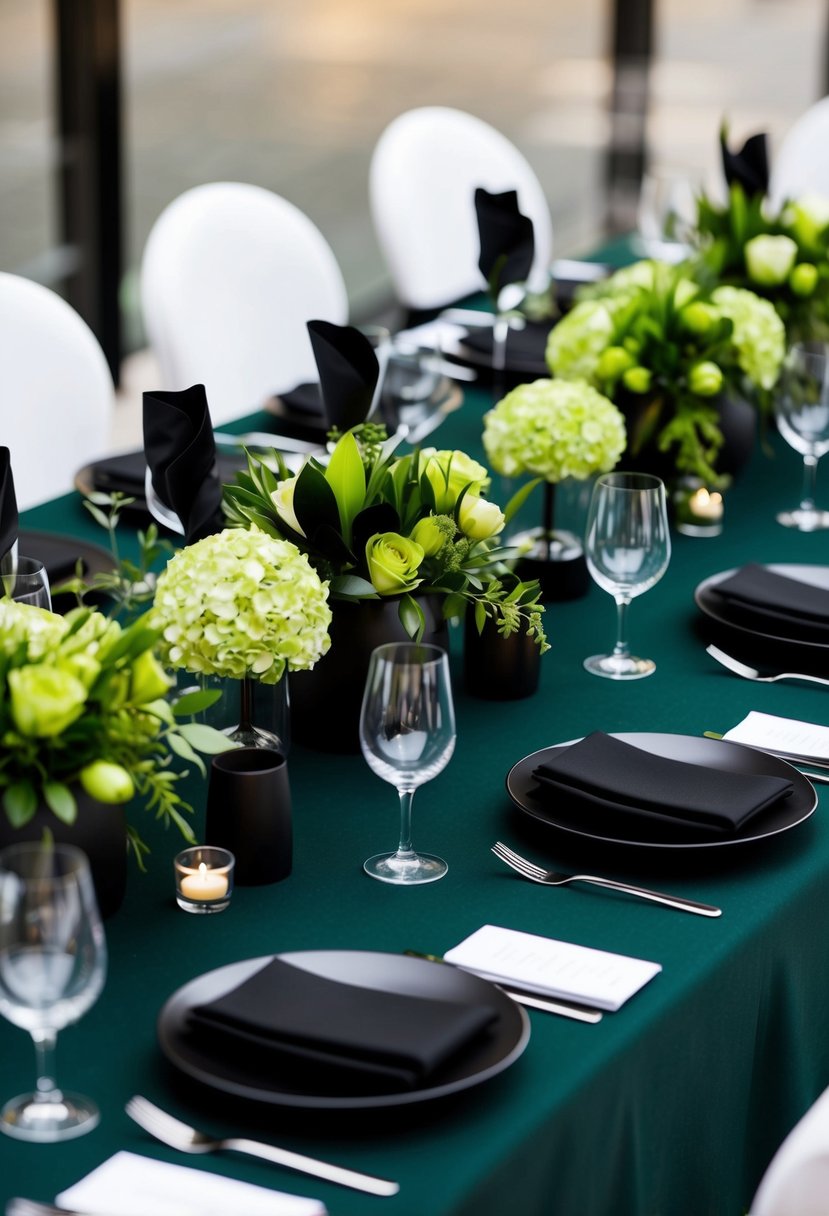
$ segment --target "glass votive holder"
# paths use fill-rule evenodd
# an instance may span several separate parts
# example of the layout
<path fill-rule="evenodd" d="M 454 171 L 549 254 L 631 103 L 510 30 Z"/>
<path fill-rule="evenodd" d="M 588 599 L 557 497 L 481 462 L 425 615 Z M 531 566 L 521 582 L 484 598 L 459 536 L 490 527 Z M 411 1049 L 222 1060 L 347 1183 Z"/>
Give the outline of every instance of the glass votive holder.
<path fill-rule="evenodd" d="M 177 902 L 180 908 L 190 913 L 203 914 L 219 912 L 227 908 L 230 902 L 233 888 L 234 856 L 228 849 L 211 846 L 195 846 L 182 851 L 175 857 L 174 864 Z"/>
<path fill-rule="evenodd" d="M 703 481 L 697 478 L 689 477 L 680 480 L 673 491 L 672 500 L 675 526 L 677 531 L 685 535 L 697 537 L 713 537 L 721 534 L 723 528 L 724 502 L 722 493 L 705 485 Z"/>

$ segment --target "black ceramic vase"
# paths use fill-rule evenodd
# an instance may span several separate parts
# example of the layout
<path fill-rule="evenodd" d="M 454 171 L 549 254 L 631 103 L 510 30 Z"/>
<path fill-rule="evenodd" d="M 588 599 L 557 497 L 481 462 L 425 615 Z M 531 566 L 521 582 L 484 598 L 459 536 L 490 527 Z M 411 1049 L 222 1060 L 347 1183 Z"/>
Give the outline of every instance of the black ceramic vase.
<path fill-rule="evenodd" d="M 590 578 L 581 542 L 572 533 L 556 530 L 555 525 L 555 483 L 546 482 L 544 488 L 542 527 L 511 538 L 510 545 L 529 546 L 515 564 L 515 575 L 523 581 L 537 580 L 541 590 L 542 602 L 565 601 L 580 598 L 588 593 Z"/>
<path fill-rule="evenodd" d="M 479 634 L 474 617 L 474 609 L 470 608 L 466 613 L 464 640 L 464 682 L 466 690 L 471 696 L 488 700 L 516 700 L 532 696 L 538 689 L 541 657 L 538 644 L 522 630 L 505 637 L 499 634 L 495 622 L 488 617 Z"/>
<path fill-rule="evenodd" d="M 400 622 L 397 599 L 379 599 L 356 602 L 332 601 L 331 648 L 311 671 L 292 673 L 290 677 L 291 732 L 293 741 L 315 750 L 338 753 L 359 753 L 359 720 L 370 655 L 376 647 L 391 642 L 411 641 Z M 448 626 L 442 615 L 441 597 L 431 596 L 418 599 L 426 618 L 426 628 L 422 641 L 448 649 Z"/>
<path fill-rule="evenodd" d="M 72 825 L 60 821 L 44 803 L 26 825 L 19 829 L 13 829 L 0 809 L 0 848 L 23 842 L 41 840 L 48 830 L 56 843 L 74 845 L 88 856 L 98 906 L 102 917 L 106 918 L 117 912 L 123 901 L 126 890 L 128 853 L 125 809 L 123 805 L 104 804 L 92 798 L 79 786 L 72 786 L 77 805 L 77 817 Z"/>
<path fill-rule="evenodd" d="M 275 750 L 254 746 L 224 752 L 212 758 L 205 826 L 205 844 L 229 849 L 235 856 L 234 882 L 238 885 L 263 885 L 281 881 L 292 872 L 292 807 L 286 758 Z"/>
<path fill-rule="evenodd" d="M 757 427 L 757 410 L 753 404 L 735 392 L 725 392 L 710 402 L 716 407 L 724 442 L 715 462 L 716 472 L 733 477 L 738 476 L 749 460 L 755 446 Z M 672 452 L 660 453 L 653 439 L 649 439 L 637 449 L 636 436 L 646 424 L 646 418 L 652 403 L 648 398 L 629 394 L 620 397 L 617 403 L 625 418 L 628 435 L 628 447 L 617 466 L 619 470 L 649 472 L 670 485 L 678 476 Z M 659 429 L 670 417 L 670 413 L 664 413 Z"/>

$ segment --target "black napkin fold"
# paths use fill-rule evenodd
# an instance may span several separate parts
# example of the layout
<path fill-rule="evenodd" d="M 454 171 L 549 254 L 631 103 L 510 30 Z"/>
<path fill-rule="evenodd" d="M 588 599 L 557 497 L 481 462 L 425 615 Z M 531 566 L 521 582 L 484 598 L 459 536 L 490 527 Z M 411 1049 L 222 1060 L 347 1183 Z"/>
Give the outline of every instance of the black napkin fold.
<path fill-rule="evenodd" d="M 367 989 L 318 976 L 276 958 L 235 989 L 213 1001 L 193 1008 L 190 1027 L 197 1033 L 207 1032 L 214 1048 L 235 1059 L 239 1050 L 256 1049 L 259 1072 L 275 1068 L 277 1078 L 286 1066 L 325 1072 L 334 1084 L 351 1081 L 385 1088 L 412 1089 L 429 1078 L 442 1064 L 486 1029 L 497 1016 L 492 1008 Z"/>
<path fill-rule="evenodd" d="M 729 620 L 747 627 L 769 631 L 779 636 L 782 631 L 789 640 L 809 640 L 829 643 L 829 590 L 808 584 L 777 573 L 759 564 L 750 563 L 719 583 L 710 587 L 710 591 L 724 601 L 724 608 Z"/>
<path fill-rule="evenodd" d="M 720 141 L 723 169 L 727 185 L 739 184 L 748 198 L 768 194 L 769 180 L 769 162 L 767 137 L 765 133 L 758 133 L 748 138 L 739 151 L 732 152 L 727 144 L 728 132 L 724 126 L 720 132 Z"/>
<path fill-rule="evenodd" d="M 281 412 L 287 416 L 296 415 L 302 418 L 309 416 L 314 419 L 323 418 L 324 410 L 321 389 L 318 382 L 303 382 L 287 392 L 280 394 L 277 399 L 282 408 Z"/>
<path fill-rule="evenodd" d="M 474 200 L 480 239 L 479 267 L 495 297 L 504 285 L 526 281 L 532 266 L 534 253 L 534 237 L 532 220 L 520 212 L 517 191 L 511 190 L 500 193 L 492 193 L 480 187 L 475 190 Z"/>
<path fill-rule="evenodd" d="M 306 323 L 319 373 L 322 400 L 329 427 L 345 431 L 365 421 L 370 411 L 379 376 L 379 362 L 369 340 L 359 329 L 351 326 L 340 326 L 322 320 L 313 320 Z"/>
<path fill-rule="evenodd" d="M 760 812 L 791 792 L 792 786 L 787 779 L 760 774 L 732 773 L 655 755 L 601 732 L 596 732 L 560 752 L 532 772 L 539 784 L 539 796 L 547 800 L 562 796 L 620 817 L 616 830 L 623 835 L 626 822 L 666 823 L 722 834 L 734 834 Z"/>
<path fill-rule="evenodd" d="M 0 560 L 6 555 L 18 539 L 18 512 L 11 461 L 10 451 L 8 447 L 2 446 L 0 450 Z"/>
<path fill-rule="evenodd" d="M 188 544 L 222 530 L 224 522 L 221 506 L 222 490 L 216 467 L 216 449 L 204 385 L 195 385 L 180 392 L 145 392 L 143 396 L 143 419 L 146 460 L 152 472 L 152 482 L 156 495 L 180 518 Z"/>

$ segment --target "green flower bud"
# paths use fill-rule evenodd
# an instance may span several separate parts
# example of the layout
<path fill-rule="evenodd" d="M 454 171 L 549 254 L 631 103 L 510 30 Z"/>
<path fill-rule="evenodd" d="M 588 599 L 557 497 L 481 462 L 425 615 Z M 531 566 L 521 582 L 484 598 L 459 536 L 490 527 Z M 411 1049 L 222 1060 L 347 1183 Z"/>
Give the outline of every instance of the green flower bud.
<path fill-rule="evenodd" d="M 625 387 L 631 392 L 638 394 L 644 394 L 650 391 L 652 379 L 652 374 L 650 370 L 641 366 L 635 366 L 628 369 L 623 375 L 622 380 Z"/>
<path fill-rule="evenodd" d="M 451 513 L 462 490 L 468 485 L 471 493 L 479 494 L 489 485 L 489 477 L 486 468 L 463 452 L 459 451 L 424 449 L 421 456 L 424 458 L 423 471 L 431 484 L 435 497 L 437 513 Z"/>
<path fill-rule="evenodd" d="M 409 539 L 422 548 L 425 556 L 433 556 L 437 555 L 454 533 L 454 523 L 449 519 L 450 532 L 445 526 L 448 516 L 428 516 L 419 520 L 412 531 Z"/>
<path fill-rule="evenodd" d="M 10 670 L 7 676 L 10 694 L 11 715 L 18 731 L 25 736 L 44 738 L 59 735 L 82 714 L 88 691 L 80 680 L 66 669 L 46 664 L 38 664 Z"/>
<path fill-rule="evenodd" d="M 628 335 L 623 340 L 623 347 L 635 358 L 638 356 L 642 348 L 642 344 L 637 338 L 632 335 Z"/>
<path fill-rule="evenodd" d="M 623 346 L 610 346 L 603 352 L 598 361 L 595 374 L 599 381 L 609 381 L 617 379 L 634 364 L 634 360 L 629 352 Z"/>
<path fill-rule="evenodd" d="M 173 684 L 151 651 L 145 651 L 134 660 L 131 669 L 129 700 L 133 705 L 143 705 L 163 697 Z"/>
<path fill-rule="evenodd" d="M 686 306 L 681 313 L 681 321 L 684 328 L 689 332 L 697 336 L 704 336 L 719 318 L 717 311 L 712 305 L 699 301 L 695 301 Z"/>
<path fill-rule="evenodd" d="M 788 224 L 795 239 L 805 248 L 817 255 L 826 248 L 826 230 L 829 225 L 829 198 L 818 194 L 806 194 L 786 208 L 783 219 Z"/>
<path fill-rule="evenodd" d="M 761 286 L 778 286 L 785 282 L 795 262 L 797 255 L 797 245 L 790 237 L 782 236 L 760 235 L 747 242 L 744 248 L 744 255 L 749 278 Z"/>
<path fill-rule="evenodd" d="M 815 291 L 818 281 L 818 272 L 816 266 L 811 263 L 804 262 L 794 267 L 789 277 L 789 286 L 794 294 L 801 297 L 808 297 Z"/>
<path fill-rule="evenodd" d="M 83 789 L 93 798 L 103 803 L 114 804 L 126 802 L 133 797 L 135 790 L 132 778 L 128 771 L 120 765 L 109 761 L 99 760 L 91 763 L 81 770 L 79 777 Z"/>
<path fill-rule="evenodd" d="M 505 518 L 497 504 L 471 494 L 467 493 L 462 500 L 459 511 L 459 525 L 464 534 L 474 540 L 485 540 L 499 533 L 505 525 Z"/>
<path fill-rule="evenodd" d="M 413 590 L 422 580 L 417 578 L 418 569 L 425 556 L 422 546 L 396 533 L 389 532 L 372 536 L 366 544 L 366 557 L 370 580 L 379 595 L 394 595 Z"/>
<path fill-rule="evenodd" d="M 703 361 L 692 367 L 689 374 L 689 388 L 693 394 L 707 397 L 716 395 L 722 389 L 723 375 L 718 365 L 710 361 Z"/>
<path fill-rule="evenodd" d="M 297 518 L 294 507 L 294 495 L 296 487 L 296 477 L 290 477 L 280 482 L 276 490 L 272 492 L 271 499 L 278 516 L 291 530 L 303 537 L 306 535 Z"/>

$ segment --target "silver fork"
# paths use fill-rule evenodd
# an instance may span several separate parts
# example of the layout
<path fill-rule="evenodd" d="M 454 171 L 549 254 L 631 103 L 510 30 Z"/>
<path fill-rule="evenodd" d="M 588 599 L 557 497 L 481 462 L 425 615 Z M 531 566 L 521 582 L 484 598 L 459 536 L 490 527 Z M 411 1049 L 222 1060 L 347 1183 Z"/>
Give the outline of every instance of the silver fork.
<path fill-rule="evenodd" d="M 708 654 L 728 669 L 742 677 L 754 681 L 771 683 L 779 681 L 792 680 L 804 681 L 826 686 L 829 686 L 829 679 L 804 673 L 786 672 L 763 676 L 758 670 L 745 664 L 724 652 L 712 644 L 706 648 Z"/>
<path fill-rule="evenodd" d="M 551 886 L 559 886 L 574 882 L 584 882 L 624 892 L 657 903 L 681 910 L 708 917 L 719 917 L 722 910 L 714 906 L 604 878 L 589 875 L 575 874 L 565 874 L 540 868 L 499 841 L 490 849 L 498 858 L 524 877 L 539 884 Z"/>
<path fill-rule="evenodd" d="M 141 1096 L 134 1096 L 126 1104 L 126 1113 L 148 1133 L 169 1146 L 183 1152 L 201 1154 L 224 1150 L 244 1153 L 293 1170 L 361 1191 L 380 1196 L 391 1196 L 399 1191 L 399 1183 L 364 1174 L 274 1146 L 242 1138 L 214 1138 L 191 1127 L 158 1108 Z"/>

